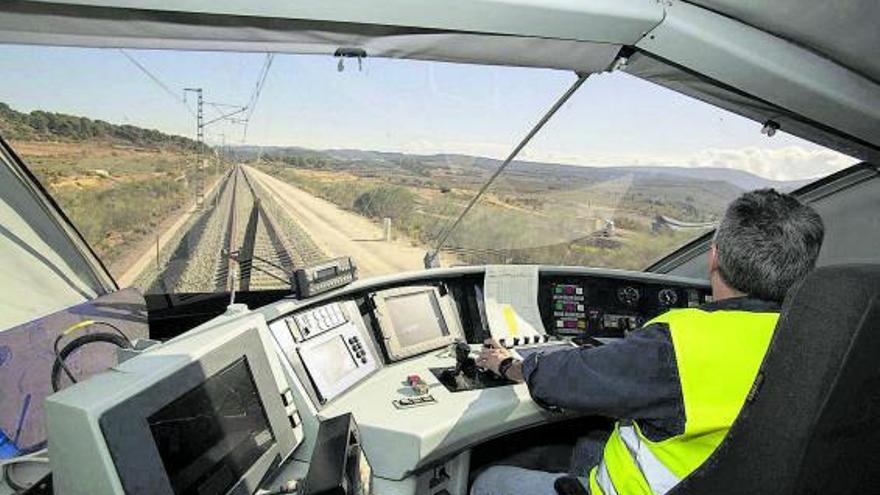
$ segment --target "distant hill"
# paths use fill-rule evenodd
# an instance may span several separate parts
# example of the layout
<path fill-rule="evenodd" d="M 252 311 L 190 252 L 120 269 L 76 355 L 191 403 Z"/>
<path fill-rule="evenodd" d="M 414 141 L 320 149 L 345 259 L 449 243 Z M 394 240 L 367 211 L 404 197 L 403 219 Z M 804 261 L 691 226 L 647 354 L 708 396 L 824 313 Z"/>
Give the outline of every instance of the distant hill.
<path fill-rule="evenodd" d="M 151 129 L 146 129 L 130 125 L 119 125 L 100 120 L 94 120 L 84 117 L 38 110 L 27 113 L 17 111 L 0 101 L 0 133 L 5 139 L 14 140 L 46 141 L 50 140 L 73 141 L 102 140 L 139 146 L 162 147 L 170 147 L 184 149 L 196 149 L 199 144 L 195 141 L 185 137 L 167 134 Z"/>
<path fill-rule="evenodd" d="M 704 180 L 724 181 L 734 185 L 744 190 L 752 190 L 766 188 L 773 188 L 784 191 L 793 190 L 812 181 L 813 180 L 785 181 L 777 181 L 764 178 L 739 169 L 723 168 L 664 167 L 629 167 L 628 170 L 632 170 L 638 173 L 649 174 L 673 175 L 681 177 L 686 177 Z"/>
<path fill-rule="evenodd" d="M 812 181 L 773 181 L 742 170 L 723 168 L 701 168 L 668 166 L 608 167 L 591 167 L 528 161 L 515 161 L 507 173 L 523 173 L 533 175 L 551 176 L 557 179 L 579 179 L 595 181 L 611 180 L 630 175 L 637 182 L 658 182 L 689 180 L 705 182 L 725 182 L 740 191 L 768 188 L 789 191 Z M 296 147 L 248 147 L 235 147 L 234 153 L 244 159 L 254 158 L 259 154 L 266 157 L 279 158 L 294 156 L 319 158 L 332 162 L 360 162 L 365 166 L 412 166 L 449 168 L 476 167 L 489 171 L 494 170 L 503 162 L 496 159 L 459 154 L 416 155 L 403 153 L 348 149 L 314 150 Z"/>

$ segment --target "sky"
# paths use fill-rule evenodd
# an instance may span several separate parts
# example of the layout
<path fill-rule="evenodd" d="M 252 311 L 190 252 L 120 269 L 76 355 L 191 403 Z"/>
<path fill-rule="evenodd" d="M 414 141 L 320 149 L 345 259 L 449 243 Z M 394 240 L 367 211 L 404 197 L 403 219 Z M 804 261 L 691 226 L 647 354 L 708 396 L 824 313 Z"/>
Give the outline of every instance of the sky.
<path fill-rule="evenodd" d="M 242 126 L 221 122 L 207 127 L 208 143 L 293 146 L 321 149 L 341 148 L 418 153 L 456 153 L 503 158 L 576 78 L 565 71 L 366 58 L 361 69 L 355 60 L 346 60 L 343 72 L 338 71 L 338 60 L 327 56 L 278 54 L 274 58 L 245 136 Z M 857 162 L 853 159 L 781 132 L 770 138 L 761 134 L 759 124 L 618 71 L 592 76 L 520 155 L 522 159 L 590 166 L 672 166 L 737 168 L 774 180 L 800 180 L 823 176 Z M 139 126 L 195 137 L 194 98 L 181 102 L 184 87 L 202 87 L 207 101 L 245 105 L 253 93 L 266 54 L 143 50 L 125 50 L 168 88 L 170 93 L 153 81 L 119 50 L 5 45 L 0 45 L 0 100 L 18 111 L 47 110 Z M 218 115 L 214 107 L 206 107 L 206 121 Z"/>

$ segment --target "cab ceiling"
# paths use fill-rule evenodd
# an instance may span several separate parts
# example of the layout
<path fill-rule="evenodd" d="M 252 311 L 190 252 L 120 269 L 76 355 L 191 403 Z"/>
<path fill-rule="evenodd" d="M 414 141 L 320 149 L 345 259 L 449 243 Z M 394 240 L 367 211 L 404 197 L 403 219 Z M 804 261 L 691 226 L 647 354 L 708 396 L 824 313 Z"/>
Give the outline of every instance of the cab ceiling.
<path fill-rule="evenodd" d="M 875 81 L 880 83 L 880 10 L 880 0 L 687 0 L 691 3 L 722 14 L 815 51 Z"/>
<path fill-rule="evenodd" d="M 880 160 L 880 0 L 435 0 L 186 0 L 0 0 L 0 43 L 206 50 L 259 51 L 333 54 L 339 48 L 358 48 L 371 56 L 547 68 L 592 72 L 606 71 L 623 46 L 638 49 L 629 72 L 757 120 L 772 119 L 783 125 L 782 129 L 868 161 Z"/>

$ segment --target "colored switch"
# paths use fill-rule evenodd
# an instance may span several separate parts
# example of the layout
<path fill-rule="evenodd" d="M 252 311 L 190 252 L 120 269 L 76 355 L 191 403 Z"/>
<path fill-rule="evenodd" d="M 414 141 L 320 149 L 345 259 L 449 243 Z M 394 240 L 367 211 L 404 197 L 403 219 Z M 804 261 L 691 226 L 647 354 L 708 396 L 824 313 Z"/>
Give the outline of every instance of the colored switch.
<path fill-rule="evenodd" d="M 419 375 L 409 375 L 407 378 L 407 382 L 412 390 L 417 395 L 424 395 L 429 392 L 429 388 L 427 384 L 423 381 Z"/>

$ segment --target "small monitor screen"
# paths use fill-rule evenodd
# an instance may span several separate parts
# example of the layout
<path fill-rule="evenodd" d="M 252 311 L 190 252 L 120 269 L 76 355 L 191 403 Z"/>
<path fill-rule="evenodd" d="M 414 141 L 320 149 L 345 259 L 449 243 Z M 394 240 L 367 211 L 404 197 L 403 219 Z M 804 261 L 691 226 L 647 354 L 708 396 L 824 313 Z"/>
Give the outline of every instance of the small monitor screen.
<path fill-rule="evenodd" d="M 243 357 L 148 417 L 147 422 L 175 494 L 226 493 L 276 441 L 271 429 L 246 358 Z"/>
<path fill-rule="evenodd" d="M 327 341 L 309 350 L 310 356 L 310 362 L 321 364 L 317 367 L 310 367 L 309 371 L 315 375 L 315 379 L 331 388 L 358 367 L 351 356 L 342 336 L 338 336 Z"/>
<path fill-rule="evenodd" d="M 402 347 L 409 347 L 449 335 L 449 330 L 440 308 L 439 304 L 433 291 L 419 292 L 386 297 L 385 301 L 398 344 Z"/>
<path fill-rule="evenodd" d="M 337 273 L 336 267 L 329 267 L 327 268 L 319 269 L 316 274 L 316 278 L 320 279 L 335 276 Z"/>

